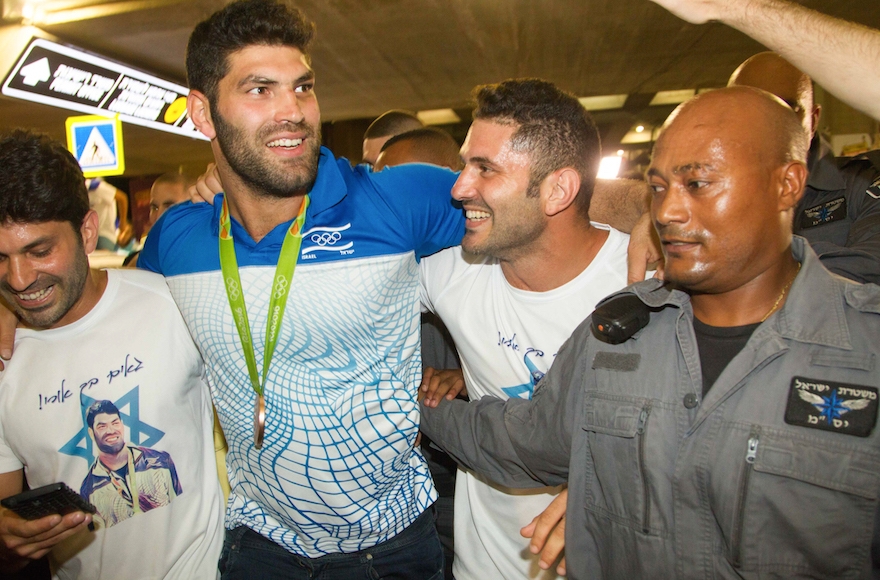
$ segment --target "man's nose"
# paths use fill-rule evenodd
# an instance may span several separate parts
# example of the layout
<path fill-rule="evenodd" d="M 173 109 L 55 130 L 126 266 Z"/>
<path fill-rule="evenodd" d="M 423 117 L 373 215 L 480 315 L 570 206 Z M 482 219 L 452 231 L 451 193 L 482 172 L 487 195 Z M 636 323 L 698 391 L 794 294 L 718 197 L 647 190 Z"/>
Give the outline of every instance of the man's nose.
<path fill-rule="evenodd" d="M 275 117 L 275 121 L 279 123 L 288 122 L 298 124 L 304 120 L 304 115 L 297 94 L 294 90 L 281 91 L 277 99 L 277 107 Z"/>
<path fill-rule="evenodd" d="M 29 287 L 36 281 L 37 275 L 35 270 L 26 259 L 19 257 L 10 257 L 8 260 L 8 269 L 6 277 L 7 284 L 13 289 L 20 292 L 25 290 Z"/>
<path fill-rule="evenodd" d="M 466 167 L 461 172 L 451 191 L 451 195 L 455 200 L 462 201 L 473 198 L 475 193 L 474 186 L 473 169 Z"/>

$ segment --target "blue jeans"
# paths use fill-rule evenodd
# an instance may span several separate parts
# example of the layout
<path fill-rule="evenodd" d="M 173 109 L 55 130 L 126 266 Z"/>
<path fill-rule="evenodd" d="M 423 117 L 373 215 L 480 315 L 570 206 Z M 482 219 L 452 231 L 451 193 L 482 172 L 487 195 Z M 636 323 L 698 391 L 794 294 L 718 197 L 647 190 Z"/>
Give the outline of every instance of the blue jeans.
<path fill-rule="evenodd" d="M 428 509 L 416 519 L 414 523 L 396 536 L 371 548 L 357 552 L 344 554 L 332 554 L 312 559 L 296 555 L 244 526 L 227 531 L 219 563 L 222 580 L 425 580 L 443 580 L 443 555 L 434 524 L 432 510 Z"/>

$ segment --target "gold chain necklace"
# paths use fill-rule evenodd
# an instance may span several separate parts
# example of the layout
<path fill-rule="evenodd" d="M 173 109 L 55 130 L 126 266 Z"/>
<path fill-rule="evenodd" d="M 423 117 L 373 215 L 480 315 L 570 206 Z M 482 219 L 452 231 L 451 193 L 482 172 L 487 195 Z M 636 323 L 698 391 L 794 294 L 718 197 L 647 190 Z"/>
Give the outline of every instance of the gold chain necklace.
<path fill-rule="evenodd" d="M 795 274 L 786 285 L 785 285 L 780 294 L 771 308 L 764 316 L 759 322 L 764 322 L 778 307 L 783 299 L 787 291 L 793 283 L 794 280 L 799 272 L 801 267 L 801 263 L 798 263 L 797 270 Z"/>

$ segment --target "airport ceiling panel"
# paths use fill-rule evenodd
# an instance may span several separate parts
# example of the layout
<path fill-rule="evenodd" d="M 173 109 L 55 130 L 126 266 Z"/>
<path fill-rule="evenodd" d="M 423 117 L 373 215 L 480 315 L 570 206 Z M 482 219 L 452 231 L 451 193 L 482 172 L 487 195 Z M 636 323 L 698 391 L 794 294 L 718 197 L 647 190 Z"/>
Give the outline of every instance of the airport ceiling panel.
<path fill-rule="evenodd" d="M 296 3 L 317 25 L 318 34 L 313 51 L 313 65 L 317 74 L 317 88 L 324 121 L 371 117 L 393 107 L 415 110 L 447 108 L 466 109 L 473 86 L 512 77 L 541 76 L 580 96 L 628 94 L 722 86 L 737 63 L 763 48 L 743 35 L 719 23 L 693 27 L 646 0 L 305 0 Z M 172 81 L 185 83 L 184 56 L 187 39 L 194 25 L 226 3 L 220 0 L 126 0 L 115 2 L 87 0 L 46 0 L 46 22 L 39 27 L 66 42 Z M 805 5 L 874 27 L 880 27 L 880 2 L 859 0 L 804 0 Z M 16 123 L 41 127 L 41 108 L 15 107 Z M 0 127 L 8 125 L 10 104 L 4 98 L 0 104 Z M 2 0 L 5 14 L 24 4 L 27 0 Z"/>

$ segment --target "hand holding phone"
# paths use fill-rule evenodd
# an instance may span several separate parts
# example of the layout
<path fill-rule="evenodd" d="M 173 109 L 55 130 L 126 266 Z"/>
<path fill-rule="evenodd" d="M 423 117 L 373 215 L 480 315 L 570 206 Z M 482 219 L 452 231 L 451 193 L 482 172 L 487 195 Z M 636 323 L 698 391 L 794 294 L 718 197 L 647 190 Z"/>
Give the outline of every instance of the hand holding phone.
<path fill-rule="evenodd" d="M 95 508 L 83 500 L 65 484 L 54 484 L 8 497 L 0 502 L 5 509 L 0 511 L 0 542 L 7 556 L 14 555 L 23 560 L 40 558 L 46 554 L 57 544 L 68 537 L 91 526 Z M 29 516 L 38 519 L 28 519 L 14 511 L 11 506 L 16 506 Z M 49 515 L 39 516 L 39 511 L 48 511 Z"/>
<path fill-rule="evenodd" d="M 23 492 L 0 500 L 0 505 L 13 511 L 25 519 L 34 520 L 53 514 L 65 515 L 77 511 L 92 514 L 96 512 L 96 508 L 88 502 L 83 499 L 74 491 L 63 482 L 58 482 Z"/>

